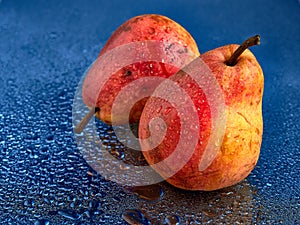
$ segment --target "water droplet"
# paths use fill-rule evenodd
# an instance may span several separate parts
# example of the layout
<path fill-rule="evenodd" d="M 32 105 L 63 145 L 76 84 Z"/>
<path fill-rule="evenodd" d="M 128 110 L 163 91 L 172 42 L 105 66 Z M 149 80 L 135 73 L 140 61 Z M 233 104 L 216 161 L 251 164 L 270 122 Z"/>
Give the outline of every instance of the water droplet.
<path fill-rule="evenodd" d="M 59 209 L 58 214 L 68 219 L 75 220 L 79 219 L 80 217 L 80 216 L 77 212 L 70 210 L 60 210 Z"/>
<path fill-rule="evenodd" d="M 167 107 L 165 110 L 164 115 L 167 115 L 171 112 L 172 108 L 173 107 Z"/>
<path fill-rule="evenodd" d="M 186 84 L 188 88 L 191 88 L 195 85 L 192 83 L 188 83 Z"/>
<path fill-rule="evenodd" d="M 48 136 L 47 134 L 46 141 L 49 143 L 54 141 L 54 136 L 52 134 L 49 134 Z"/>
<path fill-rule="evenodd" d="M 33 199 L 27 199 L 29 200 L 25 200 L 24 205 L 24 206 L 29 207 L 34 207 L 35 202 L 34 201 Z"/>
<path fill-rule="evenodd" d="M 166 34 L 167 33 L 170 33 L 172 29 L 172 27 L 171 29 L 168 25 L 165 29 Z"/>
<path fill-rule="evenodd" d="M 88 211 L 84 211 L 82 214 L 82 216 L 89 218 L 91 218 L 92 212 L 91 212 L 87 210 Z"/>
<path fill-rule="evenodd" d="M 156 110 L 157 113 L 161 113 L 160 112 L 162 108 L 161 104 Z"/>
<path fill-rule="evenodd" d="M 167 225 L 178 225 L 180 224 L 180 220 L 179 216 L 175 215 L 171 215 L 167 217 L 166 216 L 165 223 Z"/>
<path fill-rule="evenodd" d="M 49 225 L 50 223 L 50 221 L 45 219 L 41 219 L 37 221 L 33 224 L 36 225 Z"/>
<path fill-rule="evenodd" d="M 140 211 L 136 209 L 132 209 L 125 211 L 122 216 L 124 220 L 128 223 L 132 225 L 138 225 L 136 224 L 143 225 L 150 225 L 150 221 L 146 218 L 145 218 L 144 214 Z"/>

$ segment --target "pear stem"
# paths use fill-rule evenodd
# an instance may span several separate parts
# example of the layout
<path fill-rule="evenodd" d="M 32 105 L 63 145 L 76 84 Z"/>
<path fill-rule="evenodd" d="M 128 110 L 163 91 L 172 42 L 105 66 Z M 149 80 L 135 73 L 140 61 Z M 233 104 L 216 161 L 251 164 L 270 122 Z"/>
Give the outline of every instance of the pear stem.
<path fill-rule="evenodd" d="M 230 58 L 226 63 L 226 65 L 231 66 L 232 66 L 236 65 L 239 57 L 244 51 L 250 47 L 255 45 L 259 45 L 260 43 L 260 36 L 258 35 L 254 35 L 256 36 L 251 37 L 244 42 L 239 47 L 233 54 Z"/>
<path fill-rule="evenodd" d="M 96 112 L 100 111 L 100 108 L 96 107 L 97 108 L 93 107 L 91 109 L 82 119 L 76 126 L 74 129 L 74 132 L 78 134 L 82 133 L 82 132 L 86 126 L 87 124 L 91 119 Z"/>

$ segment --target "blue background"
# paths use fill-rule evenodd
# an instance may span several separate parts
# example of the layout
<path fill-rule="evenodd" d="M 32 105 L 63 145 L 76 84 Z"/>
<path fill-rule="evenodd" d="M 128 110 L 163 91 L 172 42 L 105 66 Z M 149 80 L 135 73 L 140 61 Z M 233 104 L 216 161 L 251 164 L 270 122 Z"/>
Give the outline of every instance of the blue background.
<path fill-rule="evenodd" d="M 140 0 L 136 1 L 128 0 L 87 1 L 79 0 L 28 1 L 0 0 L 0 210 L 0 224 L 123 224 L 122 213 L 131 208 L 139 209 L 154 223 L 162 223 L 167 216 L 177 214 L 184 225 L 189 220 L 191 224 L 222 223 L 232 224 L 238 221 L 244 224 L 300 224 L 299 212 L 300 208 L 299 190 L 300 176 L 300 143 L 299 139 L 300 119 L 300 81 L 299 77 L 300 67 L 300 3 L 295 0 L 246 0 L 242 1 L 204 0 L 172 0 Z M 72 102 L 78 82 L 86 69 L 96 58 L 101 49 L 114 30 L 129 18 L 146 13 L 153 13 L 165 15 L 178 22 L 192 34 L 198 44 L 201 53 L 217 47 L 232 43 L 240 43 L 254 34 L 261 34 L 261 45 L 251 49 L 262 66 L 265 77 L 265 87 L 263 103 L 264 133 L 260 159 L 255 169 L 245 181 L 231 188 L 211 193 L 191 193 L 177 190 L 166 184 L 162 184 L 165 194 L 160 202 L 153 203 L 142 200 L 95 174 L 82 158 L 75 144 L 72 126 Z"/>

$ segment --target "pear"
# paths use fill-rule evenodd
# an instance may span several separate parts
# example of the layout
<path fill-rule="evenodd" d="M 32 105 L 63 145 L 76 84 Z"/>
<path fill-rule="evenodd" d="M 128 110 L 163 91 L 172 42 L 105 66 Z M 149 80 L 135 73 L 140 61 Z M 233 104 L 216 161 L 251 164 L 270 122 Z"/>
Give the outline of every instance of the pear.
<path fill-rule="evenodd" d="M 263 131 L 262 102 L 264 83 L 263 72 L 260 65 L 248 48 L 249 47 L 260 43 L 260 37 L 257 35 L 248 39 L 241 45 L 232 44 L 217 48 L 202 54 L 199 58 L 211 71 L 223 93 L 225 122 L 224 134 L 216 153 L 210 164 L 201 168 L 200 163 L 207 157 L 204 153 L 213 130 L 212 123 L 212 115 L 208 101 L 208 97 L 186 72 L 181 70 L 175 75 L 169 78 L 188 94 L 198 115 L 197 126 L 190 123 L 190 129 L 186 130 L 187 135 L 192 134 L 192 129 L 199 129 L 195 148 L 187 162 L 180 169 L 176 166 L 181 163 L 190 144 L 189 142 L 181 144 L 179 156 L 169 159 L 179 143 L 180 137 L 185 134 L 181 132 L 181 127 L 185 125 L 180 121 L 179 110 L 168 101 L 154 96 L 149 99 L 143 111 L 139 126 L 139 134 L 142 151 L 148 163 L 169 183 L 181 189 L 210 191 L 227 187 L 235 184 L 246 178 L 256 165 L 259 157 Z M 193 113 L 183 100 L 180 109 L 186 118 Z M 172 97 L 178 99 L 178 93 L 174 92 Z M 159 118 L 160 123 L 154 123 L 154 118 Z"/>
<path fill-rule="evenodd" d="M 91 116 L 95 114 L 97 118 L 108 124 L 121 125 L 128 122 L 128 116 L 126 111 L 127 101 L 139 95 L 150 96 L 159 82 L 145 82 L 138 88 L 134 88 L 131 92 L 127 93 L 128 99 L 123 100 L 119 106 L 117 113 L 112 116 L 112 107 L 116 98 L 122 89 L 132 82 L 144 77 L 158 77 L 167 78 L 177 72 L 180 68 L 172 64 L 171 58 L 168 62 L 162 62 L 152 61 L 145 58 L 145 60 L 127 65 L 112 74 L 108 80 L 104 81 L 102 70 L 98 69 L 97 60 L 88 72 L 83 83 L 82 92 L 83 101 L 91 110 L 79 125 L 75 128 L 75 132 L 80 133 Z M 134 17 L 128 20 L 119 27 L 111 36 L 101 51 L 99 57 L 117 49 L 121 46 L 127 45 L 131 43 L 138 43 L 147 44 L 150 40 L 158 44 L 149 49 L 155 53 L 164 54 L 165 57 L 170 57 L 175 54 L 178 54 L 177 60 L 181 60 L 183 65 L 191 61 L 200 55 L 196 42 L 189 33 L 189 32 L 176 22 L 164 16 L 155 14 L 147 14 Z M 140 116 L 147 99 L 147 97 L 137 102 L 130 111 L 129 122 L 132 123 L 139 121 Z M 142 50 L 138 48 L 130 49 L 131 56 L 143 54 Z M 125 60 L 124 52 L 122 49 L 122 53 L 116 52 L 114 56 L 120 61 Z M 111 64 L 111 61 L 106 61 L 107 66 Z M 101 82 L 105 82 L 100 91 Z M 164 46 L 163 52 L 158 48 Z"/>

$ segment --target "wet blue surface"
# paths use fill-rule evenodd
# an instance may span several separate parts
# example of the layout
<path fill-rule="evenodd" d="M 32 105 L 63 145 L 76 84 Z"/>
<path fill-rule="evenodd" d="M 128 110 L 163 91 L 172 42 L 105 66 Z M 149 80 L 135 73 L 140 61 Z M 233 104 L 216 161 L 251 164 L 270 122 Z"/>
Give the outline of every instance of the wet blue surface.
<path fill-rule="evenodd" d="M 0 179 L 0 224 L 126 224 L 123 217 L 137 210 L 144 221 L 150 221 L 154 224 L 162 224 L 174 217 L 182 224 L 278 224 L 300 224 L 300 172 L 300 144 L 299 140 L 300 118 L 300 77 L 300 46 L 300 5 L 298 1 L 260 0 L 231 1 L 212 0 L 196 1 L 162 0 L 148 1 L 144 0 L 134 1 L 60 1 L 26 1 L 0 0 Z M 84 160 L 75 143 L 72 125 L 72 102 L 77 85 L 85 70 L 94 60 L 110 35 L 118 26 L 131 17 L 146 13 L 156 13 L 166 15 L 183 25 L 195 38 L 202 52 L 230 43 L 240 43 L 248 37 L 257 33 L 261 35 L 261 46 L 252 48 L 265 73 L 265 87 L 263 111 L 265 125 L 261 155 L 257 166 L 247 179 L 235 186 L 219 191 L 208 193 L 199 192 L 193 193 L 177 190 L 164 183 L 160 184 L 164 192 L 162 199 L 154 202 L 143 200 L 116 184 L 105 180 L 94 172 Z M 104 138 L 110 137 L 103 133 Z"/>

